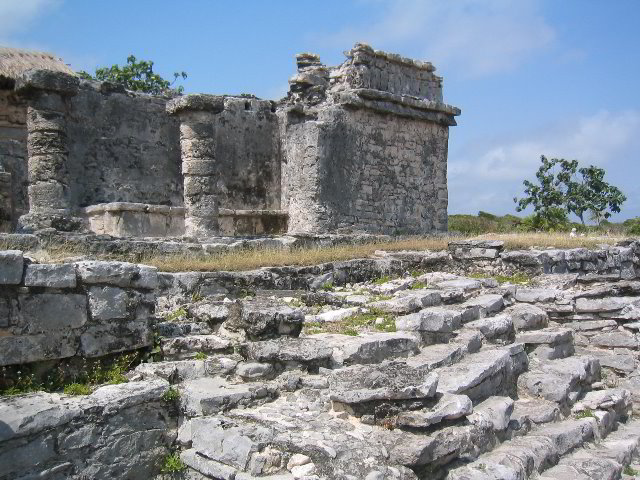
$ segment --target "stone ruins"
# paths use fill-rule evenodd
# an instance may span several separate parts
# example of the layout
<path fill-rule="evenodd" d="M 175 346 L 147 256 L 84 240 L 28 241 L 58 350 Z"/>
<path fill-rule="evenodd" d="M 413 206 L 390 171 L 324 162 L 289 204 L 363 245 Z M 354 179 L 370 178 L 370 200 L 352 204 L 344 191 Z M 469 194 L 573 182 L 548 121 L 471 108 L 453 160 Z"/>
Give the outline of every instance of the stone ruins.
<path fill-rule="evenodd" d="M 306 266 L 265 267 L 249 271 L 168 272 L 143 263 L 151 258 L 206 258 L 224 251 L 240 255 L 258 249 L 291 250 L 388 240 L 384 233 L 436 233 L 447 230 L 447 132 L 459 110 L 442 104 L 441 79 L 433 74 L 433 66 L 356 45 L 339 68 L 326 68 L 315 55 L 301 53 L 287 98 L 276 104 L 249 96 L 187 95 L 171 99 L 132 94 L 115 85 L 80 80 L 54 57 L 0 48 L 0 224 L 7 233 L 0 233 L 0 480 L 536 480 L 612 480 L 637 478 L 640 441 L 640 239 L 595 248 L 507 250 L 501 241 L 457 240 L 441 251 L 377 251 L 365 258 Z"/>
<path fill-rule="evenodd" d="M 448 130 L 461 110 L 442 103 L 442 78 L 434 75 L 434 66 L 356 44 L 340 67 L 326 67 L 315 54 L 297 55 L 297 74 L 291 78 L 289 95 L 277 103 L 247 95 L 187 95 L 170 99 L 129 92 L 117 85 L 78 79 L 62 62 L 49 55 L 0 48 L 0 227 L 0 231 L 30 232 L 52 227 L 62 231 L 84 231 L 121 237 L 207 237 L 285 233 L 369 232 L 376 233 L 426 233 L 447 231 L 447 158 Z"/>

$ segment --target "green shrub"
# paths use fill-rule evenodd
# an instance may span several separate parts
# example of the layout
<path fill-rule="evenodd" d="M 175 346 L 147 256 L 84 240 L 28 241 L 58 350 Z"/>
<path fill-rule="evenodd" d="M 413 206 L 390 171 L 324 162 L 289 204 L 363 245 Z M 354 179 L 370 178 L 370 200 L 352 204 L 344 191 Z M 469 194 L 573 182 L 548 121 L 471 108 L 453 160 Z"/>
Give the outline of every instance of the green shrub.
<path fill-rule="evenodd" d="M 208 358 L 208 356 L 206 353 L 202 352 L 197 352 L 194 357 L 195 360 L 204 360 Z"/>
<path fill-rule="evenodd" d="M 568 231 L 572 226 L 568 219 L 566 211 L 561 208 L 549 208 L 544 216 L 540 213 L 536 213 L 528 216 L 523 219 L 519 227 L 521 231 L 531 232 L 536 231 Z"/>
<path fill-rule="evenodd" d="M 625 233 L 629 235 L 640 236 L 640 217 L 636 217 L 636 218 L 625 221 L 623 224 L 625 228 Z"/>

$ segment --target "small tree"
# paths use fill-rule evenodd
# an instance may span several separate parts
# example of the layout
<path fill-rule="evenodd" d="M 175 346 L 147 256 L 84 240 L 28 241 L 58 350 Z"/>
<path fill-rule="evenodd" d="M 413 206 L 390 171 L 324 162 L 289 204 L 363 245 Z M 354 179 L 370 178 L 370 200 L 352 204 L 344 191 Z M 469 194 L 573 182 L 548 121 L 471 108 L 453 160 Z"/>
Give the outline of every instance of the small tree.
<path fill-rule="evenodd" d="M 516 211 L 520 212 L 527 208 L 529 205 L 533 206 L 534 212 L 533 224 L 538 225 L 556 225 L 567 222 L 567 213 L 564 207 L 564 198 L 563 193 L 558 186 L 558 181 L 555 171 L 555 167 L 558 161 L 554 159 L 549 160 L 542 154 L 541 159 L 542 164 L 536 173 L 537 184 L 525 179 L 523 183 L 525 187 L 524 193 L 527 195 L 519 200 L 516 196 L 513 201 L 517 203 Z"/>
<path fill-rule="evenodd" d="M 187 72 L 174 72 L 174 78 L 173 82 L 166 80 L 159 75 L 153 72 L 153 68 L 154 62 L 143 60 L 138 61 L 134 55 L 130 55 L 127 59 L 127 65 L 121 67 L 117 64 L 110 67 L 97 68 L 94 77 L 84 71 L 78 72 L 78 75 L 83 78 L 103 81 L 107 81 L 123 85 L 127 90 L 138 91 L 157 95 L 166 94 L 179 94 L 183 92 L 184 88 L 180 85 L 172 89 L 172 85 L 180 78 L 187 79 Z"/>
<path fill-rule="evenodd" d="M 620 207 L 627 197 L 616 187 L 611 185 L 604 181 L 605 170 L 592 165 L 585 168 L 579 168 L 578 160 L 548 159 L 542 154 L 541 159 L 542 164 L 536 174 L 538 185 L 525 179 L 524 183 L 526 196 L 520 199 L 514 198 L 517 205 L 515 209 L 519 212 L 532 205 L 536 216 L 547 222 L 555 223 L 560 220 L 560 210 L 564 211 L 566 220 L 566 213 L 574 213 L 585 225 L 584 216 L 585 212 L 591 212 L 591 217 L 599 223 L 604 219 L 611 217 L 611 212 L 620 213 Z"/>

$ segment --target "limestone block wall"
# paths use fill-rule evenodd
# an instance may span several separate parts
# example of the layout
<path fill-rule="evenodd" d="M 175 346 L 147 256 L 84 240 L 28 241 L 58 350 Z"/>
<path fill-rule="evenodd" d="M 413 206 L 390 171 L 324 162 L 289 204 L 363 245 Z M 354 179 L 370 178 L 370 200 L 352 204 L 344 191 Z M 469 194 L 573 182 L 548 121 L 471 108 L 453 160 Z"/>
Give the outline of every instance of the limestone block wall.
<path fill-rule="evenodd" d="M 26 142 L 27 136 L 26 121 L 27 103 L 12 91 L 0 89 L 0 172 L 4 171 L 7 175 L 0 179 L 6 200 L 0 202 L 0 231 L 10 231 L 15 228 L 18 217 L 28 211 L 27 180 L 27 147 Z"/>
<path fill-rule="evenodd" d="M 184 185 L 185 227 L 187 235 L 205 237 L 233 230 L 238 221 L 233 212 L 242 211 L 245 215 L 239 214 L 243 219 L 249 211 L 280 210 L 281 164 L 278 120 L 272 102 L 249 97 L 232 97 L 199 94 L 181 97 L 174 100 L 167 106 L 168 114 L 179 116 L 182 165 Z M 252 228 L 243 228 L 239 233 L 254 233 Z M 225 211 L 224 218 L 218 218 L 220 211 Z M 260 227 L 257 233 L 262 233 L 268 229 Z"/>
<path fill-rule="evenodd" d="M 134 382 L 100 387 L 90 395 L 76 397 L 58 394 L 40 393 L 4 399 L 0 408 L 0 479 L 45 478 L 51 480 L 75 480 L 115 478 L 133 480 L 149 480 L 158 472 L 163 458 L 168 453 L 176 435 L 176 420 L 162 396 L 170 387 L 167 381 L 156 379 L 149 382 Z"/>
<path fill-rule="evenodd" d="M 173 206 L 182 206 L 182 178 L 180 170 L 180 153 L 178 127 L 177 121 L 165 114 L 166 99 L 127 92 L 109 91 L 104 85 L 94 82 L 81 82 L 79 92 L 68 101 L 67 134 L 69 147 L 68 172 L 71 204 L 76 207 L 85 207 L 101 203 L 118 202 L 132 202 Z"/>
<path fill-rule="evenodd" d="M 11 365 L 72 357 L 98 357 L 117 352 L 138 349 L 152 344 L 151 325 L 155 307 L 155 289 L 158 283 L 158 276 L 155 268 L 120 262 L 85 261 L 54 265 L 30 263 L 19 250 L 0 251 L 0 366 Z"/>
<path fill-rule="evenodd" d="M 448 127 L 439 124 L 382 114 L 368 109 L 349 109 L 333 108 L 321 112 L 316 120 L 298 122 L 292 121 L 288 127 L 285 154 L 289 160 L 284 166 L 286 181 L 285 197 L 289 212 L 289 232 L 315 232 L 360 230 L 384 233 L 420 233 L 447 230 L 447 164 Z"/>
<path fill-rule="evenodd" d="M 272 102 L 253 98 L 225 97 L 223 111 L 214 117 L 214 130 L 216 149 L 215 155 L 217 168 L 220 173 L 220 180 L 218 194 L 221 208 L 232 209 L 280 209 L 280 165 L 278 125 Z"/>
<path fill-rule="evenodd" d="M 348 59 L 331 73 L 332 80 L 346 84 L 342 88 L 359 89 L 371 89 L 389 92 L 394 94 L 425 98 L 437 102 L 442 102 L 442 78 L 434 74 L 435 68 L 430 62 L 424 62 L 407 58 L 396 54 L 375 50 L 365 44 L 356 44 L 353 48 L 345 53 Z"/>

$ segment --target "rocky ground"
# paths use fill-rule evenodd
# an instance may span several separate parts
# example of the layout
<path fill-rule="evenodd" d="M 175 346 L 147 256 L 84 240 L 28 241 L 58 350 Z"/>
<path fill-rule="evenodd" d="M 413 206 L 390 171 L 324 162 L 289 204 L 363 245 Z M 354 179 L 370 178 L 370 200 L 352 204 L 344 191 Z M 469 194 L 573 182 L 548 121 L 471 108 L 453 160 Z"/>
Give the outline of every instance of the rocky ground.
<path fill-rule="evenodd" d="M 144 382 L 159 377 L 171 382 L 180 392 L 181 418 L 177 439 L 190 478 L 349 479 L 591 479 L 627 478 L 635 471 L 632 457 L 640 440 L 640 423 L 632 418 L 632 406 L 640 392 L 637 361 L 640 308 L 640 281 L 615 281 L 606 276 L 543 275 L 532 278 L 471 278 L 443 272 L 408 272 L 402 278 L 385 278 L 338 287 L 326 283 L 313 292 L 291 291 L 260 291 L 237 302 L 226 298 L 195 301 L 165 314 L 165 320 L 157 325 L 166 361 L 139 366 L 130 379 Z"/>
<path fill-rule="evenodd" d="M 640 469 L 635 453 L 640 443 L 640 422 L 632 416 L 640 401 L 640 376 L 637 371 L 640 333 L 640 282 L 637 278 L 634 247 L 622 247 L 604 256 L 589 251 L 497 252 L 497 245 L 472 245 L 476 251 L 379 253 L 382 264 L 395 265 L 388 275 L 360 275 L 355 260 L 344 282 L 333 272 L 314 271 L 306 289 L 294 290 L 249 288 L 209 287 L 206 296 L 191 288 L 203 279 L 191 274 L 174 274 L 159 283 L 174 282 L 157 298 L 154 328 L 162 361 L 141 364 L 127 374 L 129 383 L 101 387 L 86 397 L 37 393 L 0 401 L 0 479 L 27 478 L 146 478 L 168 451 L 175 450 L 175 473 L 161 473 L 156 479 L 292 480 L 349 479 L 523 480 L 528 478 L 573 480 L 634 478 Z M 493 265 L 498 257 L 519 261 L 520 271 Z M 269 278 L 251 274 L 265 286 L 279 283 L 272 271 Z M 403 272 L 396 267 L 409 257 L 418 268 Z M 476 258 L 471 275 L 462 263 L 469 254 Z M 556 272 L 542 275 L 532 267 L 544 257 L 544 270 Z M 15 476 L 31 468 L 40 476 Z"/>

